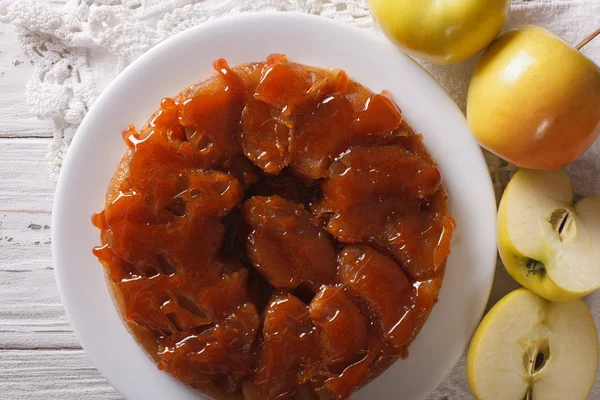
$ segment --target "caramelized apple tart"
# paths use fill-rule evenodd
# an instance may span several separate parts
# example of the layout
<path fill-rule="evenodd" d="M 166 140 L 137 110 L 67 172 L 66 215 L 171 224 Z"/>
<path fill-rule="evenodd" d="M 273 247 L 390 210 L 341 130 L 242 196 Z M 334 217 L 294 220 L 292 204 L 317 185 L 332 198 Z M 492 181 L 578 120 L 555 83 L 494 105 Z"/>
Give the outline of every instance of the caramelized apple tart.
<path fill-rule="evenodd" d="M 108 285 L 116 305 L 130 331 L 160 369 L 213 399 L 345 399 L 396 361 L 408 356 L 408 346 L 419 332 L 438 298 L 454 227 L 440 173 L 419 136 L 412 131 L 388 93 L 376 94 L 350 79 L 344 71 L 320 69 L 289 62 L 284 55 L 273 54 L 264 61 L 230 68 L 223 58 L 214 62 L 215 73 L 163 102 L 139 132 L 132 126 L 122 134 L 128 148 L 108 188 L 104 210 L 93 216 L 93 222 L 101 231 L 101 245 L 93 250 L 105 268 Z"/>

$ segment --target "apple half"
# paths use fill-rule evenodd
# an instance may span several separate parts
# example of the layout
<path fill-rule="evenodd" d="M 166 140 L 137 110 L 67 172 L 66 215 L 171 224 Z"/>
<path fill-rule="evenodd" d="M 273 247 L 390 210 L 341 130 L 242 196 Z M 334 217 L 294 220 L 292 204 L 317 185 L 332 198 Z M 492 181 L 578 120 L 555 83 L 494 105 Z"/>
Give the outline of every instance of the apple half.
<path fill-rule="evenodd" d="M 484 318 L 472 339 L 467 359 L 467 378 L 473 395 L 480 400 L 585 400 L 594 385 L 599 357 L 598 334 L 591 314 L 585 303 L 580 299 L 557 303 L 550 302 L 523 288 L 510 293 L 497 303 Z"/>
<path fill-rule="evenodd" d="M 498 248 L 505 268 L 514 279 L 527 288 L 548 300 L 555 301 L 566 301 L 581 297 L 600 287 L 600 196 L 585 197 L 574 204 L 574 192 L 568 177 L 560 171 L 549 172 L 524 169 L 519 169 L 509 183 L 503 195 L 498 212 Z"/>

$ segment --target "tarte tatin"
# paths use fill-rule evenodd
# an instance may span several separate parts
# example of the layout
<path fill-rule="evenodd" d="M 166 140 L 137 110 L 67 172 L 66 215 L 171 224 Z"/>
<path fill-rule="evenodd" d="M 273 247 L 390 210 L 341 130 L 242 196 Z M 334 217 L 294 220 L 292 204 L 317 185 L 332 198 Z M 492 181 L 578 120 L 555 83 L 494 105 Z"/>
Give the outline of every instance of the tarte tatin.
<path fill-rule="evenodd" d="M 388 93 L 376 94 L 350 79 L 344 71 L 319 69 L 289 62 L 284 55 L 273 54 L 264 61 L 230 68 L 223 58 L 214 62 L 215 73 L 172 98 L 165 98 L 140 132 L 131 127 L 122 134 L 128 148 L 108 189 L 104 210 L 92 218 L 101 233 L 102 245 L 93 250 L 105 268 L 109 288 L 122 317 L 132 334 L 160 369 L 213 399 L 345 399 L 397 360 L 408 356 L 407 348 L 422 327 L 438 297 L 454 227 L 439 170 L 418 136 L 412 131 Z"/>

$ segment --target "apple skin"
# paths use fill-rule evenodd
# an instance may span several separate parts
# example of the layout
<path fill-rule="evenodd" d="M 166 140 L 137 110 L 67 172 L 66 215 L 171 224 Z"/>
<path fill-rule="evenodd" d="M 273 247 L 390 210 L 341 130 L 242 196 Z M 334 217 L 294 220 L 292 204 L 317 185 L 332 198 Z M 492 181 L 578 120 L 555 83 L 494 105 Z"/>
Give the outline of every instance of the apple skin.
<path fill-rule="evenodd" d="M 468 92 L 467 103 L 467 118 L 471 131 L 482 146 L 509 162 L 520 167 L 545 170 L 554 170 L 562 168 L 577 158 L 591 146 L 600 134 L 600 69 L 590 60 L 557 36 L 540 27 L 528 26 L 504 33 L 486 50 L 473 73 Z"/>
<path fill-rule="evenodd" d="M 369 0 L 373 17 L 383 32 L 405 52 L 413 56 L 438 64 L 450 64 L 464 60 L 480 52 L 498 35 L 508 14 L 511 0 Z"/>
<path fill-rule="evenodd" d="M 562 290 L 546 275 L 539 274 L 535 275 L 528 274 L 527 270 L 523 264 L 523 260 L 527 258 L 516 250 L 509 238 L 506 226 L 506 209 L 501 205 L 498 214 L 498 246 L 502 261 L 508 273 L 520 284 L 546 299 L 553 301 L 562 302 L 579 298 L 588 293 L 576 293 L 566 292 Z"/>
<path fill-rule="evenodd" d="M 497 221 L 499 254 L 508 273 L 520 284 L 547 300 L 561 302 L 576 299 L 588 294 L 598 288 L 600 261 L 591 253 L 588 264 L 597 263 L 596 271 L 576 271 L 564 260 L 569 258 L 569 254 L 578 254 L 578 248 L 568 248 L 569 243 L 582 242 L 587 251 L 598 251 L 594 243 L 596 234 L 589 235 L 593 230 L 582 221 L 581 216 L 586 216 L 586 222 L 591 224 L 597 232 L 600 228 L 600 196 L 591 196 L 584 198 L 573 204 L 574 194 L 569 178 L 561 171 L 550 172 L 534 170 L 520 169 L 515 174 L 505 190 L 499 206 Z M 515 218 L 515 213 L 508 215 L 509 196 L 514 196 L 515 185 L 527 186 L 533 192 L 542 193 L 544 202 L 553 204 L 553 209 L 568 209 L 572 211 L 572 219 L 576 227 L 577 240 L 567 243 L 562 243 L 558 235 L 552 230 L 549 220 L 552 209 L 548 209 L 546 218 L 535 218 L 529 223 L 537 225 L 532 229 L 528 228 L 526 235 L 534 235 L 535 230 L 540 237 L 528 246 L 530 254 L 522 254 L 511 237 L 509 227 L 510 218 Z M 586 287 L 567 288 L 557 283 L 556 278 L 566 279 L 567 275 L 576 275 L 577 280 L 586 282 Z M 545 263 L 546 271 L 533 274 L 529 272 L 525 262 L 533 256 L 537 259 Z M 529 214 L 534 214 L 545 207 L 541 202 L 535 204 L 525 203 L 518 205 Z M 566 256 L 556 257 L 564 248 Z M 570 264 L 583 265 L 580 261 Z M 527 228 L 520 228 L 524 233 Z"/>
<path fill-rule="evenodd" d="M 522 288 L 509 293 L 493 306 L 483 319 L 472 338 L 467 358 L 466 371 L 469 387 L 477 400 L 521 400 L 525 398 L 532 400 L 584 400 L 592 390 L 598 369 L 599 347 L 597 329 L 589 309 L 581 299 L 556 304 L 547 301 L 526 289 Z M 547 364 L 537 370 L 534 369 L 538 353 L 542 353 Z M 531 397 L 524 396 L 532 386 Z"/>
<path fill-rule="evenodd" d="M 563 291 L 551 280 L 547 274 L 529 274 L 524 264 L 524 260 L 528 258 L 517 250 L 510 239 L 507 226 L 507 220 L 506 201 L 501 200 L 498 212 L 497 220 L 498 238 L 498 249 L 504 266 L 507 271 L 518 283 L 544 298 L 553 301 L 567 301 L 581 297 L 588 293 L 572 293 Z"/>

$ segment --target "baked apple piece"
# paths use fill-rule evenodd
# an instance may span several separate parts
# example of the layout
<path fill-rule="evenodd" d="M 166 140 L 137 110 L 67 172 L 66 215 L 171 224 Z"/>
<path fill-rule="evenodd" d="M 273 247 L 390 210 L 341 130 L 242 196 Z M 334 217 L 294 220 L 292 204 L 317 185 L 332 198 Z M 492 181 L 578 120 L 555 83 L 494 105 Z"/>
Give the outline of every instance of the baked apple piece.
<path fill-rule="evenodd" d="M 168 264 L 170 269 L 182 272 L 200 267 L 211 261 L 219 251 L 225 229 L 219 218 L 224 216 L 242 200 L 243 190 L 239 181 L 226 173 L 215 171 L 196 171 L 185 175 L 188 182 L 186 188 L 174 197 L 172 191 L 167 198 L 159 189 L 154 189 L 152 194 L 145 195 L 132 187 L 129 192 L 120 194 L 106 211 L 100 214 L 100 222 L 104 227 L 103 236 L 112 253 L 130 265 L 132 273 L 142 276 L 151 276 L 160 271 Z M 172 199 L 161 209 L 155 210 L 157 197 Z M 171 192 L 171 187 L 157 186 Z M 177 209 L 167 207 L 176 204 Z"/>
<path fill-rule="evenodd" d="M 319 292 L 313 299 L 309 306 L 309 314 L 313 322 L 319 330 L 320 334 L 322 350 L 322 358 L 324 365 L 329 366 L 350 361 L 367 345 L 367 319 L 361 314 L 359 309 L 345 293 L 342 287 L 330 286 L 323 286 Z"/>
<path fill-rule="evenodd" d="M 414 278 L 427 277 L 440 269 L 449 253 L 449 242 L 453 228 L 453 222 L 446 216 L 445 195 L 441 186 L 441 176 L 435 165 L 397 145 L 378 147 L 353 147 L 329 168 L 330 178 L 322 184 L 323 199 L 314 206 L 314 211 L 320 214 L 332 214 L 326 229 L 339 240 L 346 243 L 371 242 L 388 250 Z"/>
<path fill-rule="evenodd" d="M 373 361 L 379 354 L 378 348 L 369 348 L 369 350 L 360 355 L 363 356 L 358 361 L 348 366 L 339 374 L 331 376 L 323 382 L 322 387 L 319 391 L 320 399 L 325 400 L 331 399 L 344 400 L 348 399 L 353 392 L 361 387 L 369 378 L 372 372 L 370 366 Z"/>
<path fill-rule="evenodd" d="M 145 325 L 154 330 L 170 335 L 183 332 L 193 333 L 195 328 L 218 322 L 233 312 L 242 304 L 246 302 L 246 289 L 248 271 L 233 261 L 223 262 L 215 261 L 200 268 L 184 273 L 172 272 L 168 274 L 161 273 L 153 276 L 130 279 L 117 283 L 122 293 L 122 301 L 126 309 L 124 319 Z"/>
<path fill-rule="evenodd" d="M 266 197 L 254 196 L 245 202 L 242 207 L 243 216 L 252 229 L 247 241 L 247 254 L 253 265 L 269 282 L 272 286 L 278 289 L 294 289 L 303 283 L 316 292 L 321 285 L 333 282 L 336 272 L 336 250 L 332 240 L 323 229 L 316 225 L 314 218 L 303 206 L 293 203 L 278 196 Z"/>
<path fill-rule="evenodd" d="M 137 209 L 133 204 L 144 202 L 135 195 L 121 197 L 113 203 L 113 207 L 105 213 L 107 228 L 103 234 L 105 242 L 110 248 L 110 253 L 125 263 L 130 279 L 139 276 L 153 276 L 163 269 L 162 261 L 167 260 L 170 270 L 183 271 L 204 265 L 212 260 L 219 251 L 225 230 L 221 222 L 211 217 L 183 218 L 175 218 L 171 221 L 163 223 L 154 223 L 152 219 L 135 221 L 132 219 L 141 217 L 144 208 Z M 129 211 L 122 213 L 118 213 L 121 207 Z M 103 251 L 103 256 L 111 256 L 107 251 Z"/>
<path fill-rule="evenodd" d="M 270 174 L 277 175 L 289 163 L 289 150 L 293 126 L 293 122 L 289 116 L 284 116 L 281 110 L 259 100 L 253 99 L 247 103 L 242 114 L 240 142 L 247 158 L 264 171 Z"/>
<path fill-rule="evenodd" d="M 407 343 L 411 336 L 414 324 L 409 312 L 413 306 L 411 296 L 413 287 L 399 265 L 393 260 L 368 245 L 353 245 L 343 248 L 339 256 L 339 273 L 341 282 L 349 289 L 350 293 L 364 301 L 378 322 L 385 337 L 397 349 L 402 349 Z"/>
<path fill-rule="evenodd" d="M 237 138 L 241 114 L 244 107 L 246 93 L 243 84 L 225 63 L 217 70 L 218 74 L 203 86 L 182 92 L 177 100 L 178 110 L 178 121 L 184 128 L 187 141 L 191 147 L 210 159 L 211 162 L 220 164 L 227 161 L 228 157 L 241 154 L 241 149 L 238 143 Z M 232 78 L 236 80 L 232 85 Z"/>
<path fill-rule="evenodd" d="M 264 323 L 262 333 L 264 343 L 255 380 L 258 387 L 263 389 L 267 395 L 267 399 L 278 399 L 294 395 L 302 385 L 321 370 L 321 360 L 318 330 L 313 326 L 306 305 L 296 297 L 288 293 L 281 292 L 275 294 L 272 298 L 264 313 Z"/>
<path fill-rule="evenodd" d="M 277 174 L 289 164 L 292 149 L 297 148 L 309 153 L 312 149 L 305 148 L 307 136 L 314 136 L 316 132 L 311 132 L 307 135 L 302 133 L 307 119 L 301 119 L 300 132 L 296 132 L 296 118 L 305 114 L 329 94 L 346 90 L 348 83 L 347 75 L 342 72 L 336 72 L 331 76 L 322 74 L 316 70 L 308 70 L 296 64 L 289 63 L 285 56 L 275 54 L 268 58 L 252 99 L 248 101 L 242 114 L 242 131 L 240 139 L 245 155 L 264 171 L 270 174 Z M 318 131 L 331 139 L 339 140 L 326 129 L 332 125 L 328 124 Z M 326 111 L 322 122 L 328 122 Z M 294 142 L 300 138 L 299 144 Z"/>
<path fill-rule="evenodd" d="M 348 124 L 353 112 L 350 102 L 342 94 L 328 97 L 319 103 L 306 114 L 297 115 L 296 128 L 294 135 L 294 143 L 290 165 L 294 174 L 304 179 L 317 179 L 327 176 L 327 169 L 336 156 L 345 150 L 348 139 Z"/>
<path fill-rule="evenodd" d="M 353 111 L 350 127 L 353 133 L 367 133 L 374 135 L 384 133 L 398 128 L 402 121 L 402 118 L 400 110 L 393 101 L 389 92 L 384 91 L 382 94 L 375 94 L 365 90 L 360 90 L 347 95 L 348 99 L 352 105 Z"/>
<path fill-rule="evenodd" d="M 239 123 L 248 93 L 254 85 L 251 81 L 257 78 L 257 71 L 250 65 L 242 66 L 233 71 L 224 60 L 216 60 L 213 66 L 218 74 L 207 79 L 200 85 L 195 85 L 184 91 L 176 98 L 178 123 L 184 128 L 185 139 L 182 145 L 181 152 L 189 159 L 193 161 L 197 168 L 217 168 L 230 172 L 239 179 L 247 186 L 255 181 L 259 177 L 251 163 L 245 156 L 238 141 L 239 131 Z"/>
<path fill-rule="evenodd" d="M 261 79 L 257 86 L 253 97 L 282 110 L 287 108 L 291 111 L 306 101 L 306 95 L 313 83 L 313 73 L 294 64 L 289 63 L 286 56 L 279 54 L 274 54 L 268 57 L 262 73 Z"/>
<path fill-rule="evenodd" d="M 295 174 L 305 179 L 316 179 L 329 176 L 328 169 L 332 162 L 353 144 L 371 143 L 378 144 L 402 133 L 392 131 L 399 126 L 402 120 L 400 112 L 391 101 L 385 96 L 363 91 L 358 91 L 350 94 L 336 93 L 332 94 L 297 116 L 291 161 L 290 165 Z"/>
<path fill-rule="evenodd" d="M 228 391 L 232 392 L 240 390 L 242 380 L 253 373 L 253 346 L 261 323 L 256 308 L 251 304 L 247 303 L 242 305 L 230 315 L 216 324 L 197 334 L 189 334 L 177 342 L 167 337 L 163 337 L 160 341 L 163 345 L 160 350 L 161 361 L 164 368 L 168 371 L 187 378 L 183 380 L 194 382 L 208 382 L 218 379 L 221 375 L 227 378 Z"/>

